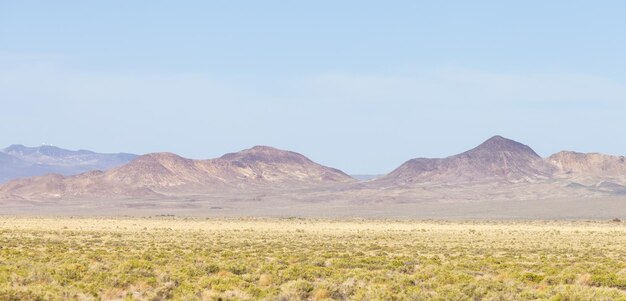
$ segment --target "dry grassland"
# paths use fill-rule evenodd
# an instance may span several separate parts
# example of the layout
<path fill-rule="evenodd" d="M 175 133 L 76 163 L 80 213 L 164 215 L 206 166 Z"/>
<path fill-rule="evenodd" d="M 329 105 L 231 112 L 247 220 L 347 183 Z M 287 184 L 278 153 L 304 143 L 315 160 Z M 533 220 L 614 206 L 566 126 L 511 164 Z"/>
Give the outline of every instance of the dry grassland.
<path fill-rule="evenodd" d="M 320 300 L 626 300 L 626 224 L 617 222 L 451 222 L 429 221 L 278 219 L 92 218 L 58 218 L 0 217 L 0 300 Z"/>

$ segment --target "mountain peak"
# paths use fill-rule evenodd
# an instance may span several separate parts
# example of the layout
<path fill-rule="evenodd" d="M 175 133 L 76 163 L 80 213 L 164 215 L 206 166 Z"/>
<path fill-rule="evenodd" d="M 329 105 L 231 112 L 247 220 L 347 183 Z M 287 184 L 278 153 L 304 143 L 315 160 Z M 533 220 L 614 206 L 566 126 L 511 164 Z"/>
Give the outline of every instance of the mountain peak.
<path fill-rule="evenodd" d="M 184 159 L 184 158 L 176 154 L 169 152 L 156 152 L 154 153 L 150 153 L 139 156 L 137 159 L 141 159 L 162 160 L 177 160 Z"/>
<path fill-rule="evenodd" d="M 529 155 L 533 157 L 541 157 L 533 150 L 528 146 L 519 142 L 497 135 L 490 138 L 479 145 L 473 149 L 466 152 L 466 154 L 487 153 L 498 153 L 502 152 L 515 153 L 521 153 Z"/>
<path fill-rule="evenodd" d="M 166 166 L 185 165 L 189 165 L 194 160 L 184 158 L 180 156 L 173 153 L 165 152 L 158 152 L 156 153 L 151 153 L 139 156 L 128 164 L 126 166 L 146 166 L 155 165 Z M 120 167 L 124 169 L 124 166 Z"/>
<path fill-rule="evenodd" d="M 486 140 L 484 143 L 499 143 L 516 142 L 512 140 L 499 135 L 496 135 Z"/>
<path fill-rule="evenodd" d="M 290 151 L 287 151 L 272 147 L 263 145 L 256 145 L 249 149 L 247 149 L 240 152 L 257 153 L 275 153 L 275 154 L 288 152 Z"/>
<path fill-rule="evenodd" d="M 252 150 L 278 150 L 277 148 L 269 146 L 263 145 L 256 145 L 249 149 Z"/>
<path fill-rule="evenodd" d="M 238 152 L 225 154 L 220 159 L 228 161 L 236 161 L 250 163 L 258 162 L 287 163 L 307 164 L 309 163 L 314 163 L 304 156 L 298 153 L 279 149 L 267 146 L 258 145 L 248 149 L 246 149 Z"/>
<path fill-rule="evenodd" d="M 21 144 L 13 144 L 3 149 L 3 152 L 9 152 L 22 150 L 26 148 L 27 147 Z"/>
<path fill-rule="evenodd" d="M 380 179 L 384 181 L 390 179 L 407 183 L 431 182 L 436 181 L 454 182 L 458 183 L 463 182 L 500 181 L 511 182 L 532 181 L 551 177 L 553 167 L 548 164 L 528 146 L 501 136 L 494 136 L 474 148 L 463 153 L 440 159 L 429 159 L 421 158 L 409 160 L 386 176 Z"/>

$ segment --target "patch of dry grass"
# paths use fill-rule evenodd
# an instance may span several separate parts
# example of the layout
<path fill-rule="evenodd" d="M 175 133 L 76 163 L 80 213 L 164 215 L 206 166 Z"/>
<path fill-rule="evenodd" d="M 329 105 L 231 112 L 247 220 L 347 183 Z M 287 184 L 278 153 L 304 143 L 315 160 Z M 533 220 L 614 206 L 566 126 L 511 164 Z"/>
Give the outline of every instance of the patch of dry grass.
<path fill-rule="evenodd" d="M 281 300 L 537 300 L 626 300 L 626 224 L 613 222 L 451 222 L 284 219 L 193 219 L 171 218 L 118 219 L 90 218 L 37 218 L 1 217 L 0 225 L 0 300 L 254 300 L 258 299 Z"/>

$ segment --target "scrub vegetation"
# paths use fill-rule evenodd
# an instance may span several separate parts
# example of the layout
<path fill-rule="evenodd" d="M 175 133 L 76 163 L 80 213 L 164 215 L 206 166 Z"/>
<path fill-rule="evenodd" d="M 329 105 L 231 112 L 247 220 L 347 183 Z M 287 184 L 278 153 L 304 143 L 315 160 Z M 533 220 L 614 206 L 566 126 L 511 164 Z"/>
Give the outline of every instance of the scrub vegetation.
<path fill-rule="evenodd" d="M 60 218 L 0 217 L 0 300 L 350 300 L 626 300 L 626 224 L 620 221 L 532 222 L 477 221 L 467 222 L 368 220 L 266 219 L 190 219 L 170 217 L 136 218 Z"/>

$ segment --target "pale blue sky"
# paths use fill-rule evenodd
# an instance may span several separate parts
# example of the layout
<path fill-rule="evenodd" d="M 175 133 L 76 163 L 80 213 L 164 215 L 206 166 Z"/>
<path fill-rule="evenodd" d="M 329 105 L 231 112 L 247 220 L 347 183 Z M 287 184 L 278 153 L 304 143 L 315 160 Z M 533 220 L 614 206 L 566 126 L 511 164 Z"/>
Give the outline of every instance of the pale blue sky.
<path fill-rule="evenodd" d="M 190 158 L 210 158 L 260 144 L 298 151 L 319 162 L 352 173 L 386 173 L 409 158 L 447 156 L 470 148 L 496 133 L 528 144 L 543 156 L 564 149 L 626 155 L 626 1 L 418 1 L 97 1 L 0 1 L 0 146 L 16 143 L 31 145 L 46 143 L 72 149 L 84 148 L 104 152 L 138 152 L 171 151 Z"/>

